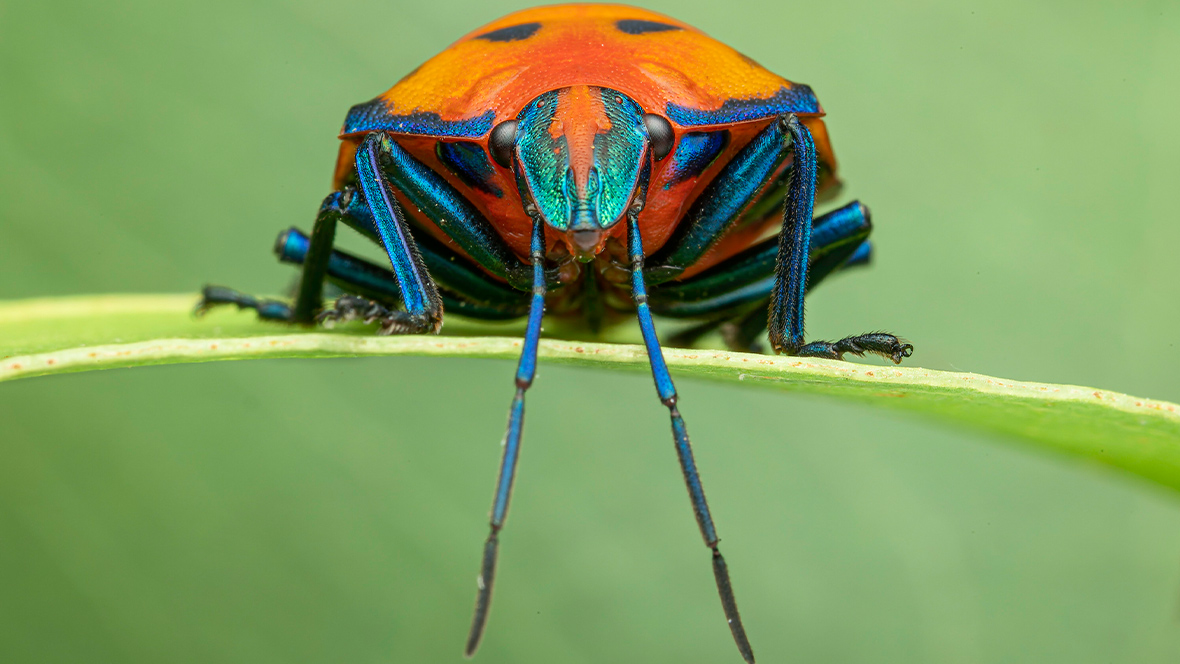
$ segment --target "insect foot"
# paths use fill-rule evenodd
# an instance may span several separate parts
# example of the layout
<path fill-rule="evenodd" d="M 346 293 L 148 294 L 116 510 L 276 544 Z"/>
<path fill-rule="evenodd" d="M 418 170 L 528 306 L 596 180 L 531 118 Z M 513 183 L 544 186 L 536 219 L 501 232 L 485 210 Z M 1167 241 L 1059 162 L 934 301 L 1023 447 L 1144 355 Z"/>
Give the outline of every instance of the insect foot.
<path fill-rule="evenodd" d="M 876 332 L 846 337 L 836 342 L 814 341 L 805 345 L 794 354 L 799 356 L 822 357 L 831 359 L 844 360 L 844 353 L 850 353 L 862 358 L 867 353 L 877 354 L 898 364 L 905 358 L 912 356 L 914 346 L 894 335 L 881 332 Z"/>
<path fill-rule="evenodd" d="M 390 309 L 380 303 L 362 297 L 351 295 L 345 295 L 338 298 L 332 307 L 321 311 L 316 317 L 316 321 L 330 329 L 338 322 L 346 322 L 354 320 L 362 320 L 365 324 L 379 323 L 378 335 L 437 333 L 441 326 L 441 321 L 433 322 L 427 317 Z"/>
<path fill-rule="evenodd" d="M 202 316 L 212 308 L 223 305 L 236 305 L 238 309 L 251 309 L 256 311 L 260 319 L 273 321 L 290 322 L 292 318 L 292 311 L 290 305 L 276 300 L 258 298 L 229 288 L 212 285 L 203 287 L 201 298 L 194 310 L 194 315 L 198 317 Z"/>

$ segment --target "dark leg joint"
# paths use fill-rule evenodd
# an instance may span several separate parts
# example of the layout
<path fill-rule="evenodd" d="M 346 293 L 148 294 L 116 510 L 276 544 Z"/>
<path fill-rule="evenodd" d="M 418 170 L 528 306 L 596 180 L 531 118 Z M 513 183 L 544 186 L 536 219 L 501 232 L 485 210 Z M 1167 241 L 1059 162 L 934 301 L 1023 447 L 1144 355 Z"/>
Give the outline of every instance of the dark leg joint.
<path fill-rule="evenodd" d="M 200 316 L 216 306 L 225 305 L 235 305 L 240 309 L 251 309 L 256 311 L 260 319 L 274 321 L 293 322 L 293 313 L 290 305 L 280 301 L 268 299 L 261 299 L 229 288 L 217 286 L 205 286 L 202 291 L 202 296 L 194 311 L 195 315 Z"/>

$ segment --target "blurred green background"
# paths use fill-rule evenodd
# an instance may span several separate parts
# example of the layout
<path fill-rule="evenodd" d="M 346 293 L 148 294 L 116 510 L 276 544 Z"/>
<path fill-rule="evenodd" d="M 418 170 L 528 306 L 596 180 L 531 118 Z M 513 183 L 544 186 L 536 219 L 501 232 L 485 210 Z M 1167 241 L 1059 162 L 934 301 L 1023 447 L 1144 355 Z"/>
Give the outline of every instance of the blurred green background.
<path fill-rule="evenodd" d="M 41 378 L 0 385 L 0 660 L 14 662 L 460 662 L 511 386 L 510 362 L 381 358 L 171 366 Z M 822 339 L 883 327 L 915 341 L 914 365 L 1100 387 L 1180 401 L 1180 230 L 1174 204 L 1180 173 L 1180 7 L 1174 2 L 682 2 L 646 3 L 709 32 L 787 77 L 813 85 L 825 107 L 848 189 L 875 211 L 877 264 L 824 285 L 809 302 L 809 333 Z M 1174 662 L 1180 660 L 1180 501 L 1136 480 L 1007 446 L 1004 441 L 857 406 L 684 380 L 682 401 L 755 650 L 762 662 Z M 521 5 L 507 2 L 92 2 L 0 0 L 0 298 L 103 292 L 187 292 L 210 280 L 258 292 L 281 292 L 292 276 L 268 252 L 276 232 L 292 223 L 308 228 L 335 163 L 336 131 L 349 105 L 369 99 L 462 34 Z M 648 377 L 542 366 L 530 404 L 521 472 L 503 547 L 497 599 L 479 662 L 737 662 L 658 404 Z"/>

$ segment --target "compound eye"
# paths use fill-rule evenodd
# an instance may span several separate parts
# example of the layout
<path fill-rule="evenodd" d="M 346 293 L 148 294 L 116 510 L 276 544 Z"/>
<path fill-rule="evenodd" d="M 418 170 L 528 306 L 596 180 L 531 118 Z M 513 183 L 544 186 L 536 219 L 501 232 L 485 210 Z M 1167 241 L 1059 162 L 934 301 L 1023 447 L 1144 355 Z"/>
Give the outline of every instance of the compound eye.
<path fill-rule="evenodd" d="M 669 121 L 660 115 L 648 113 L 644 115 L 644 122 L 646 127 L 653 156 L 658 161 L 666 157 L 672 150 L 674 138 L 674 131 Z"/>
<path fill-rule="evenodd" d="M 489 137 L 489 152 L 493 159 L 504 168 L 510 168 L 512 163 L 512 152 L 515 146 L 517 129 L 518 124 L 516 120 L 507 120 L 494 127 Z"/>

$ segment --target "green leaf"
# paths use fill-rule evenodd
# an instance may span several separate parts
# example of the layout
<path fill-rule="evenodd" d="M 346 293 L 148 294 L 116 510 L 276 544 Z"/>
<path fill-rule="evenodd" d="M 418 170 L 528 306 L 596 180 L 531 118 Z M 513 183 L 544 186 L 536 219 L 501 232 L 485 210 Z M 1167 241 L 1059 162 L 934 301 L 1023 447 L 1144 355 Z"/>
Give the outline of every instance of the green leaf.
<path fill-rule="evenodd" d="M 674 374 L 738 383 L 755 388 L 828 395 L 921 414 L 947 422 L 1004 434 L 1033 448 L 1049 449 L 1121 469 L 1180 491 L 1180 405 L 1085 387 L 1012 381 L 975 374 L 935 371 L 912 367 L 877 366 L 808 358 L 777 357 L 712 350 L 664 349 L 667 362 Z M 516 359 L 521 345 L 517 325 L 489 325 L 449 319 L 446 332 L 465 336 L 374 337 L 370 328 L 354 324 L 335 331 L 307 330 L 257 322 L 252 313 L 221 310 L 199 319 L 190 314 L 197 298 L 192 295 L 111 295 L 0 302 L 0 381 L 67 372 L 160 364 L 258 358 L 404 355 Z M 647 371 L 647 357 L 641 345 L 542 339 L 539 356 L 546 362 Z"/>

